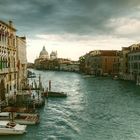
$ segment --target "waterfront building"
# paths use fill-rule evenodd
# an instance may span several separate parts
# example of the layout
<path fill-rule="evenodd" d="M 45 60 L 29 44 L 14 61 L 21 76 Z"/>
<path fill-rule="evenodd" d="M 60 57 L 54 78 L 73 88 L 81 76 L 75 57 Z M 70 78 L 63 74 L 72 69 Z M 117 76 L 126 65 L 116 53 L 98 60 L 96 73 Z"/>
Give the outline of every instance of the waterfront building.
<path fill-rule="evenodd" d="M 45 46 L 44 45 L 40 53 L 38 58 L 35 59 L 34 63 L 34 67 L 37 69 L 46 69 L 44 68 L 48 67 L 48 61 L 49 63 L 48 59 L 49 61 L 49 55 L 47 51 L 46 50 Z"/>
<path fill-rule="evenodd" d="M 113 50 L 95 50 L 90 52 L 84 56 L 84 69 L 86 74 L 103 75 L 118 75 L 119 69 L 119 51 Z M 83 63 L 81 60 L 80 63 Z"/>
<path fill-rule="evenodd" d="M 20 84 L 21 84 L 23 79 L 26 77 L 27 72 L 27 67 L 26 48 L 26 38 L 24 37 L 20 37 L 16 36 L 16 30 L 11 20 L 9 23 L 4 22 L 0 20 L 0 100 L 4 101 L 3 102 L 7 101 L 9 97 L 13 97 L 16 93 L 19 88 Z"/>
<path fill-rule="evenodd" d="M 128 70 L 128 54 L 130 51 L 130 47 L 122 47 L 122 51 L 120 52 L 119 67 L 119 76 L 121 79 L 128 80 L 129 75 Z"/>
<path fill-rule="evenodd" d="M 84 71 L 85 65 L 85 57 L 84 56 L 80 56 L 79 59 L 79 71 L 82 73 L 84 73 L 85 69 Z"/>
<path fill-rule="evenodd" d="M 22 37 L 16 36 L 16 40 L 17 52 L 17 66 L 18 70 L 17 77 L 18 81 L 17 82 L 17 88 L 20 89 L 26 85 L 27 79 L 27 61 L 26 46 L 26 37 Z"/>
<path fill-rule="evenodd" d="M 2 21 L 0 21 L 0 100 L 5 100 L 5 96 L 10 94 L 14 93 L 15 90 L 17 90 L 17 71 L 18 71 L 16 66 L 17 62 L 16 49 L 16 30 L 13 25 L 11 20 L 9 23 L 6 23 Z"/>
<path fill-rule="evenodd" d="M 137 84 L 140 84 L 140 44 L 135 44 L 131 46 L 130 47 L 130 52 L 128 54 L 128 69 L 129 77 L 132 78 L 128 80 L 132 80 L 136 81 Z"/>
<path fill-rule="evenodd" d="M 65 62 L 61 62 L 59 68 L 60 71 L 68 71 L 75 72 L 79 72 L 79 62 L 77 61 L 67 61 L 67 63 Z"/>
<path fill-rule="evenodd" d="M 27 68 L 32 68 L 33 70 L 34 66 L 34 63 L 28 62 L 27 64 Z"/>
<path fill-rule="evenodd" d="M 64 58 L 58 58 L 57 55 L 57 51 L 52 51 L 50 55 L 50 59 L 48 56 L 48 53 L 45 48 L 44 46 L 42 50 L 40 53 L 39 57 L 36 59 L 35 59 L 34 63 L 34 67 L 37 69 L 53 70 L 62 71 L 72 71 L 79 72 L 79 62 L 77 61 L 72 61 L 68 59 Z"/>
<path fill-rule="evenodd" d="M 87 74 L 95 74 L 93 69 L 94 61 L 94 57 L 93 56 L 95 55 L 91 54 L 94 52 L 92 51 L 88 53 L 81 57 L 80 58 L 79 62 L 80 60 L 80 71 Z"/>
<path fill-rule="evenodd" d="M 140 82 L 140 44 L 132 44 L 131 46 L 127 47 L 123 47 L 121 52 L 120 55 L 120 60 L 119 75 L 121 79 L 134 81 L 139 84 Z"/>

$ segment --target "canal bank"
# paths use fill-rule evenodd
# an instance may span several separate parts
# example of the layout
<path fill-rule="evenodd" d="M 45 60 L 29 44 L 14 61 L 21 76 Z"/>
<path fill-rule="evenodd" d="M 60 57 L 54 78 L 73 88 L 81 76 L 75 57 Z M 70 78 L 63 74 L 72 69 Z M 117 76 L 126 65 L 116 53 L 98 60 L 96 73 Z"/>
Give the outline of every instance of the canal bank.
<path fill-rule="evenodd" d="M 0 139 L 7 140 L 13 140 L 18 139 L 23 140 L 25 139 L 30 140 L 34 139 L 35 140 L 65 140 L 114 140 L 135 140 L 139 139 L 140 131 L 140 121 L 139 117 L 140 113 L 139 107 L 140 93 L 139 95 L 140 87 L 135 85 L 135 83 L 127 81 L 115 80 L 105 77 L 86 77 L 76 73 L 63 72 L 39 71 L 33 70 L 36 74 L 41 74 L 43 87 L 46 88 L 50 79 L 52 82 L 52 90 L 61 91 L 68 93 L 68 98 L 53 98 L 49 99 L 46 105 L 42 108 L 38 110 L 40 114 L 40 124 L 33 126 L 29 126 L 27 129 L 28 133 L 22 136 L 12 136 L 0 137 Z"/>

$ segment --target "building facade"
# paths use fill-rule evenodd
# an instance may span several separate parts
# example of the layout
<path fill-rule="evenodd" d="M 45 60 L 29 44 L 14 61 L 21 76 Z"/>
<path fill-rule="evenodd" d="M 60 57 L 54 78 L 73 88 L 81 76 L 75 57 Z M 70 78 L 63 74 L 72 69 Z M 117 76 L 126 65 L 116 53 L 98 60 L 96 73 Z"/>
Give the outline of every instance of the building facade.
<path fill-rule="evenodd" d="M 131 46 L 130 47 L 130 52 L 128 54 L 128 71 L 130 79 L 128 80 L 132 80 L 136 81 L 137 84 L 140 84 L 140 44 L 135 44 Z"/>
<path fill-rule="evenodd" d="M 120 64 L 119 71 L 120 69 L 119 74 L 121 79 L 135 81 L 138 83 L 140 83 L 140 44 L 132 44 L 132 45 L 128 47 L 124 47 L 123 46 L 122 51 L 120 55 Z"/>
<path fill-rule="evenodd" d="M 17 82 L 17 88 L 20 89 L 26 85 L 27 77 L 27 61 L 26 46 L 26 37 L 22 37 L 16 36 L 16 40 L 17 54 L 17 66 L 18 70 L 17 77 L 18 81 Z"/>
<path fill-rule="evenodd" d="M 8 95 L 13 94 L 16 89 L 17 91 L 17 66 L 16 68 L 17 61 L 16 50 L 17 52 L 16 45 L 16 30 L 13 26 L 12 21 L 9 21 L 9 23 L 6 23 L 2 21 L 0 21 L 0 88 L 1 88 L 0 92 L 0 96 L 1 100 L 5 100 L 5 97 Z"/>
<path fill-rule="evenodd" d="M 26 56 L 26 38 L 24 37 L 17 37 L 16 34 L 16 30 L 14 26 L 13 25 L 12 21 L 8 21 L 10 22 L 8 23 L 1 21 L 0 22 L 0 101 L 4 101 L 3 102 L 7 101 L 7 99 L 14 96 L 19 88 L 19 86 L 24 76 L 25 78 L 26 76 L 27 59 Z"/>
<path fill-rule="evenodd" d="M 52 51 L 50 54 L 50 58 L 47 56 L 49 56 L 47 51 L 46 50 L 44 46 L 40 53 L 39 57 L 36 59 L 35 59 L 34 63 L 34 67 L 37 69 L 53 70 L 60 71 L 70 71 L 79 72 L 79 62 L 76 61 L 72 61 L 68 59 L 62 58 L 58 58 L 57 55 L 57 51 Z"/>
<path fill-rule="evenodd" d="M 119 66 L 119 75 L 121 79 L 127 79 L 128 77 L 128 54 L 130 51 L 130 47 L 122 47 L 122 51 L 120 53 Z"/>
<path fill-rule="evenodd" d="M 86 56 L 80 57 L 80 63 L 81 67 L 79 67 L 83 69 L 81 70 L 85 72 L 84 73 L 88 74 L 101 75 L 118 75 L 119 69 L 119 51 L 105 50 L 94 50 L 96 51 L 92 51 L 85 55 Z M 82 68 L 83 67 L 85 68 Z"/>

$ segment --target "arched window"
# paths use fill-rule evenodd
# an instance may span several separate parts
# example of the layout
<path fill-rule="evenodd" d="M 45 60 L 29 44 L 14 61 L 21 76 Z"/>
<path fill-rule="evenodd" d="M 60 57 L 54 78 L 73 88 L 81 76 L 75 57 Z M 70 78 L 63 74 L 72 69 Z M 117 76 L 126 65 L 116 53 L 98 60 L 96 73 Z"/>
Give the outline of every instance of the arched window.
<path fill-rule="evenodd" d="M 5 58 L 1 57 L 1 66 L 3 70 L 4 63 L 4 59 Z"/>
<path fill-rule="evenodd" d="M 8 58 L 5 58 L 6 69 L 7 67 L 8 69 Z"/>
<path fill-rule="evenodd" d="M 10 57 L 8 57 L 8 68 L 10 68 Z"/>
<path fill-rule="evenodd" d="M 13 66 L 15 69 L 15 58 L 13 56 Z"/>
<path fill-rule="evenodd" d="M 9 93 L 9 85 L 7 83 L 7 93 Z"/>
<path fill-rule="evenodd" d="M 6 55 L 3 59 L 3 68 L 6 68 Z"/>

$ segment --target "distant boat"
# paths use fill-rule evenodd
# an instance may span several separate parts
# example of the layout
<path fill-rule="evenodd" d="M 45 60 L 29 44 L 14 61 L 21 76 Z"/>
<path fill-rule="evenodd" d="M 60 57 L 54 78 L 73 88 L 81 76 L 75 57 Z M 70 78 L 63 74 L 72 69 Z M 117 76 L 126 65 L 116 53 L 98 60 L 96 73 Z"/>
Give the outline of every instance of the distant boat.
<path fill-rule="evenodd" d="M 83 75 L 84 78 L 88 78 L 95 77 L 94 75 Z"/>
<path fill-rule="evenodd" d="M 31 113 L 33 114 L 27 113 L 14 113 L 14 119 L 13 117 L 14 121 L 15 122 L 21 124 L 31 125 L 39 123 L 39 116 L 40 115 L 36 114 Z M 10 118 L 10 112 L 1 112 L 0 115 L 0 120 L 9 120 Z"/>
<path fill-rule="evenodd" d="M 119 78 L 116 74 L 113 78 L 113 80 L 118 80 Z"/>
<path fill-rule="evenodd" d="M 45 97 L 67 97 L 67 94 L 63 92 L 58 92 L 50 91 L 46 91 L 44 94 Z"/>
<path fill-rule="evenodd" d="M 27 76 L 29 78 L 36 78 L 36 77 L 35 73 L 33 73 Z"/>
<path fill-rule="evenodd" d="M 14 122 L 4 121 L 0 121 L 0 135 L 11 135 L 24 134 L 26 131 L 26 125 L 21 125 Z"/>
<path fill-rule="evenodd" d="M 36 78 L 36 74 L 33 72 L 28 70 L 27 73 L 27 77 L 30 78 Z"/>

